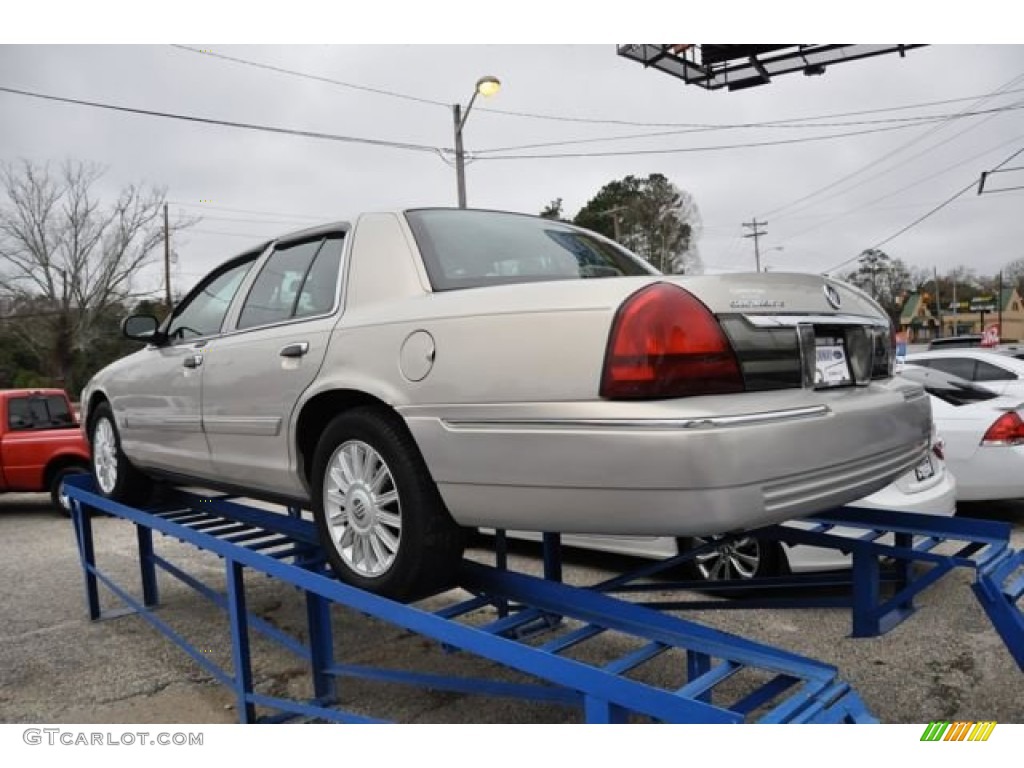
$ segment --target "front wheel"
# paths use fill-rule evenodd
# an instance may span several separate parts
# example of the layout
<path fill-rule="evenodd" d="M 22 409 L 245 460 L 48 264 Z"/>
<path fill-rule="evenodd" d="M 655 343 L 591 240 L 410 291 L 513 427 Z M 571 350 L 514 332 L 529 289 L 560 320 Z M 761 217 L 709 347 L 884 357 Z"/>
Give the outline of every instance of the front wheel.
<path fill-rule="evenodd" d="M 89 432 L 92 455 L 92 469 L 97 488 L 104 497 L 126 504 L 142 504 L 152 495 L 153 482 L 130 463 L 121 448 L 120 438 L 111 407 L 105 402 L 98 405 L 92 418 Z"/>
<path fill-rule="evenodd" d="M 312 473 L 314 514 L 322 542 L 334 572 L 343 582 L 395 600 L 411 600 L 446 587 L 451 581 L 462 557 L 464 543 L 463 533 L 450 516 L 414 442 L 398 417 L 379 408 L 357 408 L 336 417 L 323 433 L 315 453 Z"/>

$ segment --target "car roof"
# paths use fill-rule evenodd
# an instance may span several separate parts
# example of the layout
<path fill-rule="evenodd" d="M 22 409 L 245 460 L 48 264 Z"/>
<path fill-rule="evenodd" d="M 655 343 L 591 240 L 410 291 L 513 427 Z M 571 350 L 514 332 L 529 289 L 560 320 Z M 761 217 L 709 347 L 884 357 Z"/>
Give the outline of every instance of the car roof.
<path fill-rule="evenodd" d="M 15 389 L 4 389 L 0 390 L 0 396 L 12 397 L 37 396 L 52 396 L 54 395 L 65 396 L 66 392 L 62 389 L 56 388 L 19 388 Z"/>
<path fill-rule="evenodd" d="M 1013 351 L 985 348 L 964 347 L 966 348 L 959 348 L 937 349 L 911 353 L 907 355 L 907 360 L 920 359 L 934 359 L 958 357 L 975 359 L 1000 363 L 1010 363 L 1013 367 L 1024 364 L 1020 359 L 1015 357 Z"/>

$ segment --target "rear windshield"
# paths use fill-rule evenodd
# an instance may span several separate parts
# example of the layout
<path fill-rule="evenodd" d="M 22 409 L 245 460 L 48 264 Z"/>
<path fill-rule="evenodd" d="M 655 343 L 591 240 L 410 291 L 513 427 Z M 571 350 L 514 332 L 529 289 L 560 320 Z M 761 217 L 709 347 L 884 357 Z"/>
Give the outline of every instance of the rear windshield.
<path fill-rule="evenodd" d="M 425 209 L 406 212 L 434 290 L 445 290 L 511 283 L 644 275 L 657 272 L 645 262 L 606 238 L 556 221 L 524 215 L 485 211 L 441 209 Z"/>
<path fill-rule="evenodd" d="M 975 385 L 968 381 L 937 370 L 908 365 L 901 372 L 901 376 L 922 385 L 929 394 L 936 397 L 953 406 L 960 406 L 972 403 L 990 400 L 999 396 L 991 391 Z"/>
<path fill-rule="evenodd" d="M 33 395 L 22 397 L 13 397 L 8 400 L 8 428 L 13 431 L 72 427 L 75 423 L 72 415 L 69 411 L 66 399 L 58 395 Z"/>
<path fill-rule="evenodd" d="M 948 337 L 934 340 L 929 343 L 928 349 L 962 348 L 971 347 L 981 347 L 983 339 L 983 336 L 962 336 L 958 337 Z"/>

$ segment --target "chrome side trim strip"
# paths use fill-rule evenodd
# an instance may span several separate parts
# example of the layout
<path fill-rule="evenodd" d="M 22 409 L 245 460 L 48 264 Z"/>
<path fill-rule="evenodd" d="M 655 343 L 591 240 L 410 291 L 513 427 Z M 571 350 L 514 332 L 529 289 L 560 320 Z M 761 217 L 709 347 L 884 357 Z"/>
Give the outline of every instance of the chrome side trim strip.
<path fill-rule="evenodd" d="M 442 425 L 453 430 L 469 430 L 503 428 L 552 430 L 581 429 L 613 429 L 663 431 L 726 428 L 777 423 L 828 416 L 832 410 L 823 404 L 783 410 L 730 416 L 702 417 L 679 419 L 491 419 L 483 420 L 442 418 Z"/>
<path fill-rule="evenodd" d="M 280 432 L 282 421 L 281 417 L 256 417 L 223 416 L 219 417 L 204 417 L 203 422 L 204 428 L 207 433 L 233 435 L 260 436 L 277 436 Z"/>
<path fill-rule="evenodd" d="M 861 326 L 868 325 L 888 328 L 888 321 L 882 318 L 839 314 L 835 315 L 753 315 L 743 314 L 744 319 L 756 327 L 768 328 L 775 327 L 794 327 L 803 323 L 817 325 L 856 325 Z"/>
<path fill-rule="evenodd" d="M 126 429 L 145 429 L 178 432 L 202 432 L 202 420 L 198 415 L 194 416 L 167 415 L 162 416 L 134 415 L 136 416 L 126 416 L 122 419 Z"/>

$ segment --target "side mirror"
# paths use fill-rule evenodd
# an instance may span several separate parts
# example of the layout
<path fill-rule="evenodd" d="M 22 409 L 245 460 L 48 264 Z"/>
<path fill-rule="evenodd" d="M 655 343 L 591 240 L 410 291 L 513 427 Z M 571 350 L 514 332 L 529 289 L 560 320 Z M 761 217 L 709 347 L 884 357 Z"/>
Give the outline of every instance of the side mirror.
<path fill-rule="evenodd" d="M 162 340 L 162 335 L 159 331 L 159 321 L 153 315 L 137 314 L 125 318 L 122 323 L 122 332 L 125 337 L 132 340 L 157 344 Z"/>

